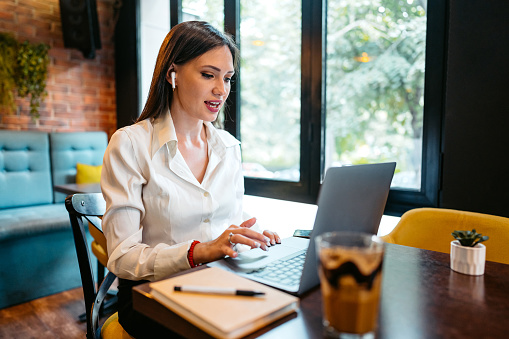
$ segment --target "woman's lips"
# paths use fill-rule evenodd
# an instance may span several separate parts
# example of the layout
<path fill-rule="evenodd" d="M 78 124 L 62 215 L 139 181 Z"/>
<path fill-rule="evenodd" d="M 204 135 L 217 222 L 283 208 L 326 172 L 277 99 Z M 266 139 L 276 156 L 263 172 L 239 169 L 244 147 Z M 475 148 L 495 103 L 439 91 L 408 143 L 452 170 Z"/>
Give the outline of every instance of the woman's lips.
<path fill-rule="evenodd" d="M 205 103 L 209 111 L 216 113 L 220 110 L 222 101 L 207 101 L 203 102 Z"/>

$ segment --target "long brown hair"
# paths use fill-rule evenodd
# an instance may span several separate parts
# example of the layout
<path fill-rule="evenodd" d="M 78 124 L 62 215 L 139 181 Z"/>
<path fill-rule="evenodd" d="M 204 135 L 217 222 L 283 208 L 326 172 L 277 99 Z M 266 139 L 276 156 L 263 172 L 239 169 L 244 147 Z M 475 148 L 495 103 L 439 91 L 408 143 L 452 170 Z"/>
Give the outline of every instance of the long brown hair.
<path fill-rule="evenodd" d="M 187 21 L 174 26 L 166 36 L 160 48 L 155 67 L 147 100 L 143 110 L 136 122 L 144 120 L 148 118 L 156 118 L 162 113 L 166 112 L 170 107 L 173 97 L 173 92 L 170 83 L 167 81 L 166 76 L 169 69 L 173 64 L 181 65 L 217 47 L 227 46 L 232 54 L 235 70 L 238 66 L 238 59 L 239 51 L 233 40 L 229 35 L 222 33 L 208 23 L 201 21 Z"/>

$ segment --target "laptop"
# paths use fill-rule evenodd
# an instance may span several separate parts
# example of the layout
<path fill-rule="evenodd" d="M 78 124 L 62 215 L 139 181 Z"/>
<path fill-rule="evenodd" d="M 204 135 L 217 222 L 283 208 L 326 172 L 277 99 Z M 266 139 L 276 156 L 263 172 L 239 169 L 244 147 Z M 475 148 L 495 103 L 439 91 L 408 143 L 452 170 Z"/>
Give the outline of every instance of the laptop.
<path fill-rule="evenodd" d="M 220 267 L 247 278 L 295 295 L 301 295 L 320 284 L 317 269 L 317 261 L 314 238 L 323 233 L 333 231 L 352 231 L 376 234 L 383 214 L 396 164 L 396 162 L 386 163 L 359 165 L 329 168 L 321 187 L 318 199 L 318 207 L 312 232 L 309 239 L 294 237 L 282 239 L 282 243 L 270 247 L 268 252 L 258 249 L 254 249 L 239 253 L 237 258 L 228 257 L 208 264 L 208 266 Z"/>

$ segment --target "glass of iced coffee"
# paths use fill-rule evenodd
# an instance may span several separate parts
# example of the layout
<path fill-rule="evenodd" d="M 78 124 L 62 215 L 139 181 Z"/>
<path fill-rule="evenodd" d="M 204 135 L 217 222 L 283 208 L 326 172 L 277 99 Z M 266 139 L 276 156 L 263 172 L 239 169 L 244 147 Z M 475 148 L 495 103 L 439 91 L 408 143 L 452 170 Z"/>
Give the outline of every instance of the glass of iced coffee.
<path fill-rule="evenodd" d="M 382 275 L 382 268 L 384 252 L 384 242 L 377 236 L 365 233 L 345 232 L 329 232 L 316 237 L 316 248 L 319 261 L 319 273 L 321 285 L 323 308 L 323 322 L 327 336 L 341 338 L 373 338 L 377 327 Z"/>

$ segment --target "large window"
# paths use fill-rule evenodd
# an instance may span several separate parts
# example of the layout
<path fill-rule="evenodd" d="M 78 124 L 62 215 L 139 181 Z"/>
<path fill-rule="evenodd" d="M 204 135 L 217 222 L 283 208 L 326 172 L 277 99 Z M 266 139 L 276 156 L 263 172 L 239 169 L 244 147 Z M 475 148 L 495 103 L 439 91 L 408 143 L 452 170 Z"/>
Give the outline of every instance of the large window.
<path fill-rule="evenodd" d="M 412 0 L 278 0 L 169 0 L 171 25 L 187 20 L 205 20 L 233 35 L 241 50 L 241 67 L 234 80 L 227 110 L 223 121 L 225 128 L 241 140 L 247 194 L 311 203 L 315 202 L 324 173 L 328 167 L 365 163 L 396 161 L 397 167 L 388 202 L 388 214 L 399 214 L 415 206 L 437 206 L 441 162 L 440 143 L 442 108 L 446 4 L 440 1 Z"/>
<path fill-rule="evenodd" d="M 300 98 L 301 78 L 301 25 L 302 19 L 300 2 L 293 0 L 268 1 L 263 0 L 241 1 L 240 23 L 241 69 L 240 98 L 241 96 L 240 117 L 243 163 L 245 176 L 294 181 L 300 181 L 300 128 L 301 102 Z"/>
<path fill-rule="evenodd" d="M 219 30 L 223 31 L 224 23 L 224 0 L 182 0 L 182 17 L 181 21 L 190 21 L 194 20 L 207 21 Z"/>
<path fill-rule="evenodd" d="M 419 190 L 421 186 L 422 145 L 426 32 L 426 5 L 422 1 L 408 0 L 370 0 L 366 1 L 350 0 L 329 0 L 327 9 L 326 102 L 325 167 L 389 161 L 396 161 L 398 166 L 391 186 L 409 189 Z"/>

